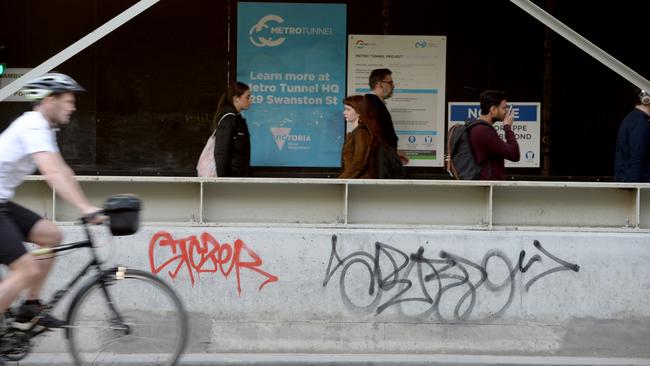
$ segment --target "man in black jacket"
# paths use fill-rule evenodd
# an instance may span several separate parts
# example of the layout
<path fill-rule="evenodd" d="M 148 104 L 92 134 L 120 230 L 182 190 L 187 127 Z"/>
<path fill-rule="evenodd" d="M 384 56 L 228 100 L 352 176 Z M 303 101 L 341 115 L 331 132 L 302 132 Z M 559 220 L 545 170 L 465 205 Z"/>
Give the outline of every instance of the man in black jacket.
<path fill-rule="evenodd" d="M 636 88 L 634 93 L 635 107 L 622 121 L 618 131 L 615 160 L 615 181 L 620 182 L 650 182 L 650 94 L 646 91 Z"/>
<path fill-rule="evenodd" d="M 409 160 L 405 153 L 397 150 L 398 142 L 398 138 L 395 131 L 391 115 L 385 104 L 385 100 L 390 98 L 393 94 L 394 86 L 394 82 L 392 78 L 392 70 L 385 68 L 373 70 L 369 77 L 369 81 L 370 93 L 365 95 L 369 105 L 381 128 L 383 136 L 383 140 L 390 146 L 396 149 L 402 163 L 407 164 Z"/>

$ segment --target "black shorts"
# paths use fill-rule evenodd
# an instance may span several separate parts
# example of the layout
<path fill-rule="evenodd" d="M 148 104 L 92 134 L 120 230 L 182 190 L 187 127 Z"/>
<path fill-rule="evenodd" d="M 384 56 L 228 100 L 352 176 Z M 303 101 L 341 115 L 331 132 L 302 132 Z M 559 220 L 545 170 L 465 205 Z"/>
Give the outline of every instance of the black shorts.
<path fill-rule="evenodd" d="M 23 255 L 27 253 L 26 249 L 23 243 L 27 238 L 32 228 L 42 217 L 28 209 L 12 202 L 0 203 L 0 263 L 8 265 L 12 263 Z"/>

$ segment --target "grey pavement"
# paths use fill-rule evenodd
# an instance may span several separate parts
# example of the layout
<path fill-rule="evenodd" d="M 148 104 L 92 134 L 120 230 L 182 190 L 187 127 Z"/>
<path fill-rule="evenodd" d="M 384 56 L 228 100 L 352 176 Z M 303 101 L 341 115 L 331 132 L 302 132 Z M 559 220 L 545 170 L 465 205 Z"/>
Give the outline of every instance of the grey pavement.
<path fill-rule="evenodd" d="M 444 365 L 457 366 L 500 365 L 568 365 L 601 366 L 605 365 L 618 366 L 626 365 L 633 366 L 650 366 L 650 359 L 640 358 L 612 358 L 568 357 L 471 355 L 433 354 L 268 354 L 233 353 L 224 354 L 205 353 L 184 355 L 179 366 L 333 366 L 384 366 L 393 365 L 416 366 L 440 366 Z M 9 362 L 7 366 L 56 366 L 71 365 L 71 358 L 66 354 L 40 354 L 36 353 L 17 363 Z M 151 366 L 151 358 L 144 355 L 121 355 L 115 357 L 112 366 Z"/>

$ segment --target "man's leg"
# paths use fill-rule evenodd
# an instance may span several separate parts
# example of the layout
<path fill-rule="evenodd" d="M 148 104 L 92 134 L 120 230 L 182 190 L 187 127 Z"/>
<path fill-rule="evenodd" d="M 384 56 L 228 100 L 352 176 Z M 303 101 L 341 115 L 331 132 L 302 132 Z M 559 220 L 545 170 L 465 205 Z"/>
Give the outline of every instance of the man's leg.
<path fill-rule="evenodd" d="M 33 256 L 29 254 L 25 253 L 17 259 L 12 261 L 9 265 L 10 272 L 0 283 L 0 312 L 4 313 L 25 288 L 29 287 L 36 279 L 40 270 Z M 0 365 L 5 365 L 5 360 L 4 355 L 0 355 Z M 7 254 L 7 248 L 3 247 L 1 251 L 4 258 Z M 0 223 L 0 228 L 6 228 L 6 224 Z M 24 251 L 22 241 L 17 242 Z M 0 347 L 4 353 L 5 349 L 0 343 Z M 1 244 L 6 245 L 6 242 Z"/>
<path fill-rule="evenodd" d="M 40 274 L 40 270 L 33 256 L 29 254 L 24 254 L 18 259 L 14 261 L 9 265 L 10 269 L 10 273 L 0 282 L 0 312 L 5 312 L 16 298 L 17 298 L 21 291 L 29 287 L 37 281 Z"/>
<path fill-rule="evenodd" d="M 59 229 L 53 222 L 45 219 L 41 219 L 34 224 L 27 237 L 27 241 L 38 245 L 42 247 L 52 247 L 60 244 L 62 239 L 62 235 Z M 50 257 L 46 258 L 38 258 L 36 261 L 40 270 L 37 277 L 34 279 L 27 295 L 27 300 L 32 300 L 39 299 L 39 295 L 42 287 L 54 263 L 54 257 Z"/>
<path fill-rule="evenodd" d="M 41 246 L 52 246 L 61 242 L 61 234 L 57 227 L 51 222 L 44 219 L 30 210 L 12 202 L 8 202 L 6 205 L 8 216 L 21 235 L 21 243 L 20 247 L 25 251 L 22 241 L 29 241 Z M 27 322 L 31 320 L 42 312 L 42 305 L 39 300 L 39 293 L 52 266 L 53 262 L 53 258 L 36 258 L 30 254 L 28 254 L 36 269 L 36 274 L 31 273 L 27 286 L 28 292 L 28 299 L 14 312 L 14 319 L 19 322 Z M 40 318 L 39 324 L 50 327 L 59 327 L 64 323 L 48 314 Z"/>
<path fill-rule="evenodd" d="M 9 266 L 10 270 L 9 274 L 0 283 L 0 311 L 5 312 L 15 299 L 20 295 L 21 291 L 33 285 L 34 281 L 38 278 L 40 270 L 33 256 L 28 254 L 23 244 L 24 236 L 20 227 L 14 220 L 12 210 L 6 202 L 0 205 L 0 262 Z"/>

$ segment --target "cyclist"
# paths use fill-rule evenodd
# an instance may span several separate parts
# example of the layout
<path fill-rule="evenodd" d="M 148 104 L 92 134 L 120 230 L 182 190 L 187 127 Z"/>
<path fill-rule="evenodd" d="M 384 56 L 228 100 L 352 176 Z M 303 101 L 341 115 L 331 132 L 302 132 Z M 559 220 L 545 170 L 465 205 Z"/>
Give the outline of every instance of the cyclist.
<path fill-rule="evenodd" d="M 73 172 L 63 159 L 59 151 L 56 139 L 58 127 L 69 123 L 71 115 L 75 110 L 76 93 L 85 91 L 76 81 L 66 75 L 58 73 L 48 73 L 29 82 L 23 89 L 24 94 L 33 101 L 33 109 L 18 118 L 0 134 L 0 263 L 8 265 L 10 272 L 0 284 L 0 312 L 5 312 L 16 298 L 26 289 L 26 299 L 13 315 L 16 322 L 29 322 L 43 309 L 38 295 L 53 264 L 53 259 L 37 260 L 27 252 L 22 242 L 30 242 L 42 246 L 49 247 L 61 244 L 62 234 L 54 223 L 11 201 L 14 195 L 16 187 L 20 185 L 26 175 L 31 174 L 38 169 L 49 185 L 65 200 L 80 210 L 83 215 L 92 216 L 101 209 L 90 204 L 77 181 Z M 50 327 L 61 327 L 65 322 L 48 315 L 38 319 L 39 325 Z M 94 221 L 101 221 L 96 215 Z"/>

